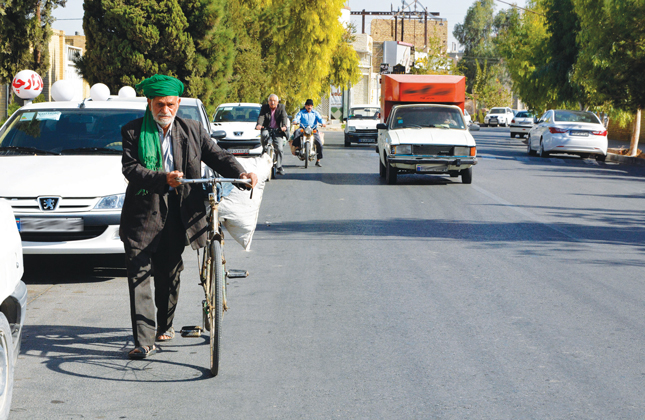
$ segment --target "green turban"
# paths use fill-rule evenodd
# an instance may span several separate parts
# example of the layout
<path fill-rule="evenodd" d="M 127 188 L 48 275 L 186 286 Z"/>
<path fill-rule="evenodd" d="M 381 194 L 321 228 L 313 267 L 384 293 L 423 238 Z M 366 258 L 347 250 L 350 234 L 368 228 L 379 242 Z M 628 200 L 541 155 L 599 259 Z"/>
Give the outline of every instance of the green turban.
<path fill-rule="evenodd" d="M 140 161 L 146 168 L 155 171 L 163 171 L 163 160 L 161 144 L 159 137 L 158 127 L 148 106 L 145 112 L 138 147 Z M 144 80 L 135 86 L 135 90 L 150 99 L 157 97 L 177 96 L 178 97 L 182 95 L 184 91 L 184 84 L 179 80 L 173 77 L 157 74 Z M 138 194 L 147 194 L 148 192 L 142 189 Z"/>

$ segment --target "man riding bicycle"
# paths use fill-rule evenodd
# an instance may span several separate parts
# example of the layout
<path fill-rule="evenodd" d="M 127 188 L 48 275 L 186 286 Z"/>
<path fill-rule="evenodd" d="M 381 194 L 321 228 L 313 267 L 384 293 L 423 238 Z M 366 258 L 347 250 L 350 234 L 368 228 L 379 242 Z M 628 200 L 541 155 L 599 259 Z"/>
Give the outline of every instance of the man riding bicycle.
<path fill-rule="evenodd" d="M 314 104 L 312 99 L 307 99 L 305 103 L 304 109 L 300 110 L 293 120 L 294 125 L 300 125 L 300 128 L 320 126 L 325 127 L 322 118 L 318 112 L 313 109 Z M 317 155 L 316 166 L 321 167 L 320 161 L 323 157 L 322 150 L 323 150 L 322 143 L 319 133 L 317 131 L 314 135 L 314 139 L 317 149 Z M 302 135 L 302 131 L 296 129 L 291 142 L 297 148 L 301 148 Z"/>
<path fill-rule="evenodd" d="M 283 156 L 283 142 L 282 138 L 286 136 L 288 121 L 288 117 L 284 105 L 279 103 L 279 97 L 275 94 L 271 94 L 268 98 L 268 104 L 262 105 L 257 122 L 256 130 L 261 130 L 261 140 L 263 147 L 267 144 L 271 138 L 269 129 L 278 130 L 278 135 L 274 135 L 272 140 L 276 156 L 276 172 L 281 175 L 285 174 L 282 164 Z"/>

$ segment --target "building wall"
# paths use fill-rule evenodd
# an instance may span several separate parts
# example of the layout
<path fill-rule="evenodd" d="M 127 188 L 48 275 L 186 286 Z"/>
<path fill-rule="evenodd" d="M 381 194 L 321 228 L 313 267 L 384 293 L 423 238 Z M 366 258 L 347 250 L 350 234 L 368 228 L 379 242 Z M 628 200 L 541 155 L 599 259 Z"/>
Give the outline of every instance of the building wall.
<path fill-rule="evenodd" d="M 395 40 L 395 23 L 394 19 L 373 19 L 371 22 L 371 35 L 375 43 L 379 42 L 396 40 L 409 43 L 415 46 L 415 50 L 423 51 L 432 37 L 438 37 L 444 51 L 447 50 L 448 32 L 448 24 L 447 20 L 441 19 L 428 19 L 427 24 L 427 30 L 428 38 L 424 39 L 425 31 L 425 23 L 423 19 L 405 19 L 404 21 L 397 19 Z M 400 37 L 403 30 L 403 39 Z"/>

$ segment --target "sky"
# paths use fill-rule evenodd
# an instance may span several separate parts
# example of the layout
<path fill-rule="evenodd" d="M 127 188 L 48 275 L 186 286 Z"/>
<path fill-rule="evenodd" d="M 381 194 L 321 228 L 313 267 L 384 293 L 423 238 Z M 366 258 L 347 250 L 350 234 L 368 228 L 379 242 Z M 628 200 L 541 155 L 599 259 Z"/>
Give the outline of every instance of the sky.
<path fill-rule="evenodd" d="M 452 43 L 458 43 L 452 34 L 455 24 L 463 22 L 468 9 L 474 4 L 475 0 L 445 0 L 441 1 L 431 0 L 421 0 L 416 10 L 421 10 L 421 6 L 426 7 L 429 12 L 440 12 L 440 17 L 448 20 L 448 43 L 449 49 Z M 57 7 L 52 14 L 58 20 L 54 22 L 53 28 L 65 31 L 69 35 L 73 35 L 77 32 L 84 34 L 82 26 L 83 8 L 83 0 L 67 0 L 67 7 Z M 353 11 L 389 11 L 393 8 L 396 10 L 402 8 L 401 0 L 348 0 L 349 7 Z M 525 6 L 527 0 L 496 0 L 496 11 L 510 7 L 505 3 L 515 3 L 521 7 Z M 361 16 L 352 16 L 352 20 L 356 25 L 357 30 L 361 32 Z M 369 26 L 370 18 L 366 16 L 366 32 L 369 33 Z M 406 0 L 406 3 L 414 7 L 414 0 Z M 62 20 L 64 19 L 78 19 L 76 20 Z"/>

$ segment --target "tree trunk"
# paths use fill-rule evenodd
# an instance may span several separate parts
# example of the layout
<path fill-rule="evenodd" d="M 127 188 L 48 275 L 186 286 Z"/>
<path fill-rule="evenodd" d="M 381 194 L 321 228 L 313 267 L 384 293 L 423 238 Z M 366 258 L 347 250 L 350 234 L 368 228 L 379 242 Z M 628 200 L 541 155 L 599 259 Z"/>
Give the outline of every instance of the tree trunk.
<path fill-rule="evenodd" d="M 636 112 L 631 141 L 630 145 L 629 156 L 637 156 L 638 152 L 638 146 L 640 134 L 641 116 L 641 109 L 639 108 Z"/>

